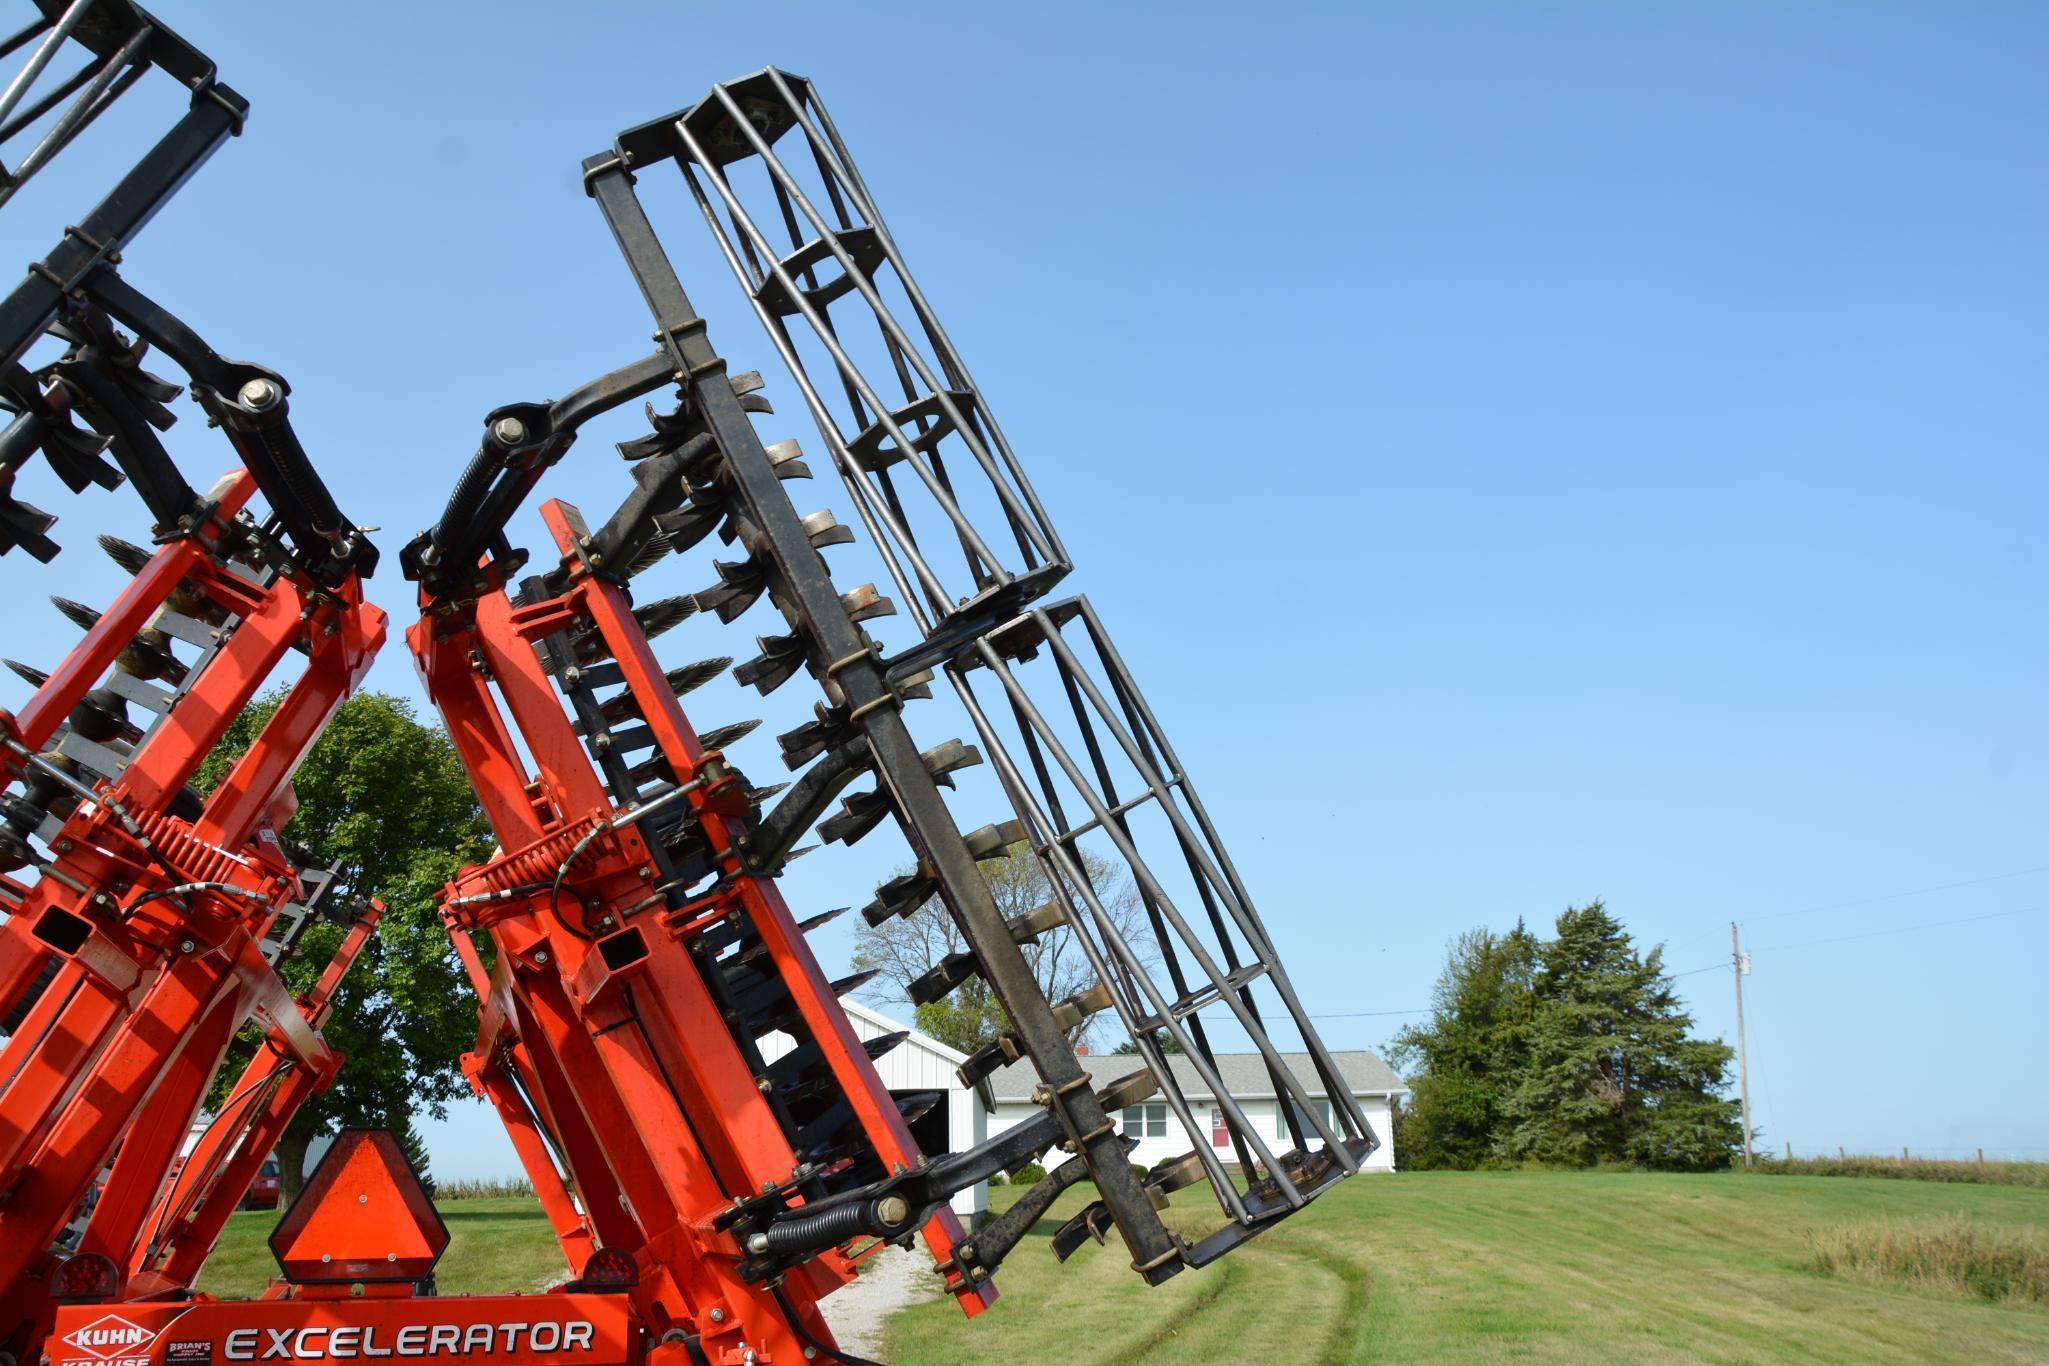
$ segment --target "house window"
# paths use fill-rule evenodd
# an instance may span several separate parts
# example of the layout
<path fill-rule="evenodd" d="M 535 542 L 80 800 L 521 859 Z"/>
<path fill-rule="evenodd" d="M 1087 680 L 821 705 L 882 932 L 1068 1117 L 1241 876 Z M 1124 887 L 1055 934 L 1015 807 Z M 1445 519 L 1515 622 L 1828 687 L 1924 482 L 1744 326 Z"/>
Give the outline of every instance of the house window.
<path fill-rule="evenodd" d="M 1167 1132 L 1167 1107 L 1163 1104 L 1147 1104 L 1128 1107 L 1122 1111 L 1121 1131 L 1125 1136 L 1144 1138 L 1165 1136 Z"/>
<path fill-rule="evenodd" d="M 1314 1124 L 1302 1108 L 1290 1099 L 1277 1102 L 1276 1110 L 1280 1137 L 1292 1139 L 1294 1131 L 1288 1125 L 1282 1107 L 1292 1110 L 1305 1142 L 1312 1143 L 1319 1141 Z M 1311 1101 L 1309 1109 L 1327 1125 L 1331 1123 L 1331 1111 L 1328 1099 L 1318 1098 Z"/>

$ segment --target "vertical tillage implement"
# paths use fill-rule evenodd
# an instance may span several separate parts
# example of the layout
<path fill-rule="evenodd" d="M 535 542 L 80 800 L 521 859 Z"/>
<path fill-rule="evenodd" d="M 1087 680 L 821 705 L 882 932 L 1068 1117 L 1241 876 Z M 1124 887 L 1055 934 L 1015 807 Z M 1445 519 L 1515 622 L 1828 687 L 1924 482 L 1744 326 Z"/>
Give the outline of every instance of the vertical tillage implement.
<path fill-rule="evenodd" d="M 1066 552 L 983 399 L 909 274 L 809 82 L 768 70 L 623 135 L 583 175 L 656 321 L 657 351 L 553 401 L 499 407 L 440 521 L 405 548 L 404 571 L 422 587 L 413 653 L 482 794 L 506 852 L 450 887 L 444 912 L 486 1001 L 471 1075 L 504 1116 L 571 1260 L 623 1247 L 639 1267 L 638 1311 L 708 1359 L 824 1345 L 814 1301 L 847 1279 L 849 1262 L 921 1228 L 938 1272 L 971 1314 L 992 1298 L 991 1273 L 1062 1190 L 1086 1179 L 1098 1194 L 1053 1240 L 1059 1256 L 1114 1229 L 1149 1282 L 1216 1258 L 1351 1174 L 1378 1143 L 1338 1078 L 1185 771 L 1087 599 L 1047 600 L 1070 569 Z M 834 998 L 861 980 L 828 981 L 798 932 L 831 917 L 794 922 L 774 881 L 807 833 L 850 845 L 892 819 L 910 846 L 914 870 L 877 888 L 864 916 L 951 915 L 969 947 L 915 987 L 924 1002 L 979 974 L 1001 1001 L 1010 1029 L 961 1069 L 969 1084 L 1020 1058 L 1038 1073 L 1040 1116 L 967 1153 L 921 1154 Z M 828 510 L 800 514 L 788 486 L 811 475 L 794 442 L 763 443 L 749 415 L 768 411 L 758 374 L 730 375 L 656 236 L 634 176 L 675 164 L 802 393 L 906 616 L 871 583 L 841 587 L 820 552 L 855 538 Z M 733 663 L 720 658 L 663 670 L 647 642 L 693 614 L 733 622 L 764 602 L 781 617 L 731 675 L 765 695 L 806 673 L 823 694 L 811 720 L 778 737 L 792 783 L 754 788 L 727 754 L 753 725 L 694 731 L 677 700 Z M 542 505 L 558 559 L 528 578 L 506 523 L 590 419 L 662 388 L 676 404 L 619 451 L 635 468 L 625 502 L 595 526 L 560 501 Z M 1285 1110 L 1285 1147 L 1264 1136 L 1219 1077 L 1209 1030 L 1221 1018 L 1251 1041 Z M 949 1195 L 1057 1148 L 1070 1157 L 1000 1219 L 964 1236 L 945 1206 Z M 1193 1141 L 1188 1155 L 1138 1172 L 1111 1114 L 1160 1093 Z M 977 866 L 1024 843 L 1044 865 L 1052 903 L 1006 921 Z M 741 558 L 715 562 L 711 588 L 634 605 L 634 580 L 715 536 Z M 1060 1002 L 1045 998 L 1019 945 L 1045 934 L 1073 935 L 1097 981 Z M 1098 1081 L 1072 1048 L 1077 1029 L 1107 1010 L 1136 1041 L 1138 1070 Z M 906 714 L 943 676 L 980 742 L 913 740 Z M 1159 1218 L 1170 1192 L 1207 1184 L 1226 1220 L 1191 1243 Z M 1082 855 L 1084 843 L 1136 887 L 1146 941 L 1121 931 Z M 986 757 L 1004 810 L 958 821 L 943 792 Z M 1216 1119 L 1195 1116 L 1161 1059 L 1179 1050 L 1216 1097 Z M 742 170 L 769 195 L 759 221 L 737 185 Z M 1295 1036 L 1320 1085 L 1291 1073 Z M 762 1046 L 775 1033 L 797 1043 L 781 1056 Z"/>

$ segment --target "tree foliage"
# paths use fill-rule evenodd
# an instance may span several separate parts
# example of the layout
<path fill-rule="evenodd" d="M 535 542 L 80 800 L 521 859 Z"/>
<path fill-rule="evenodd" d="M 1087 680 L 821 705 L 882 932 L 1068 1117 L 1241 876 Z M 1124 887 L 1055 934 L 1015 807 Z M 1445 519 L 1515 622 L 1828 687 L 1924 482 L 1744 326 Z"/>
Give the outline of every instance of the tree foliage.
<path fill-rule="evenodd" d="M 878 971 L 880 982 L 906 1000 L 909 985 L 948 955 L 966 950 L 967 942 L 947 908 L 935 897 L 910 915 L 856 930 L 854 968 Z M 944 999 L 916 1007 L 914 1019 L 917 1029 L 962 1052 L 972 1052 L 1009 1031 L 1008 1019 L 990 987 L 976 975 L 953 989 Z M 1008 920 L 1036 910 L 1053 898 L 1054 888 L 1043 866 L 1025 842 L 978 865 L 999 911 Z M 1072 929 L 1061 925 L 1021 947 L 1042 992 L 1054 1002 L 1094 984 L 1095 975 Z M 1137 896 L 1120 868 L 1090 851 L 1081 850 L 1081 865 L 1097 897 L 1144 962 L 1151 958 L 1151 940 Z M 1077 1043 L 1088 1036 L 1087 1021 L 1074 1032 Z"/>
<path fill-rule="evenodd" d="M 1412 1167 L 1471 1167 L 1495 1162 L 1574 1166 L 1618 1162 L 1663 1169 L 1702 1170 L 1726 1165 L 1741 1136 L 1736 1104 L 1724 1098 L 1733 1051 L 1718 1040 L 1698 1039 L 1663 967 L 1661 947 L 1640 955 L 1622 924 L 1598 902 L 1560 914 L 1553 939 L 1539 941 L 1520 925 L 1505 936 L 1474 930 L 1454 940 L 1436 989 L 1430 1021 L 1401 1030 L 1389 1052 L 1396 1064 L 1412 1073 L 1414 1093 L 1402 1116 L 1403 1160 Z"/>
<path fill-rule="evenodd" d="M 453 746 L 440 728 L 421 723 L 405 700 L 380 693 L 360 693 L 344 701 L 293 777 L 299 807 L 283 833 L 336 870 L 331 905 L 374 895 L 387 907 L 377 929 L 338 991 L 324 1035 L 347 1058 L 332 1088 L 302 1106 L 278 1147 L 286 1198 L 296 1192 L 307 1144 L 345 1124 L 384 1126 L 405 1133 L 415 1109 L 442 1118 L 447 1101 L 465 1092 L 458 1059 L 474 1037 L 476 999 L 440 923 L 436 906 L 439 891 L 463 863 L 482 861 L 492 847 L 491 833 Z M 210 791 L 275 711 L 282 694 L 273 694 L 239 715 L 195 781 Z M 282 974 L 294 993 L 311 986 L 344 936 L 340 927 L 323 923 L 310 927 Z"/>
<path fill-rule="evenodd" d="M 1476 928 L 1455 938 L 1448 953 L 1446 965 L 1434 989 L 1430 1023 L 1403 1029 L 1389 1051 L 1392 1063 L 1413 1076 L 1411 1097 L 1403 1112 L 1403 1163 L 1414 1168 L 1469 1168 L 1492 1160 L 1505 1097 L 1525 1068 L 1538 943 L 1520 922 L 1507 935 Z"/>

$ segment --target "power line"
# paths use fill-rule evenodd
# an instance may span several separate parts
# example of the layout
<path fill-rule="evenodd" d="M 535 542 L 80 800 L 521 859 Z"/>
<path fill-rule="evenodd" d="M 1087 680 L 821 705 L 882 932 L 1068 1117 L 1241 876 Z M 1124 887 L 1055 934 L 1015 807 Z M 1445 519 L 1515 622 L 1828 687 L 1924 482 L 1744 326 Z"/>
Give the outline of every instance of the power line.
<path fill-rule="evenodd" d="M 1887 928 L 1797 943 L 1762 946 L 1761 952 L 1780 952 L 1937 928 L 2049 911 L 2049 902 L 2036 905 L 1973 916 Z M 2049 864 L 2041 868 L 2024 870 L 1956 883 L 1809 909 L 1813 911 L 1835 909 L 2007 879 L 2033 872 L 2049 871 Z M 1309 1014 L 1308 1018 L 1321 1020 L 1367 1018 L 1429 1014 L 1433 1007 L 1400 1010 Z M 1729 962 L 1721 961 L 1683 971 L 1665 974 L 1667 980 L 1729 969 Z M 1808 912 L 1796 910 L 1756 919 L 1774 919 Z"/>
<path fill-rule="evenodd" d="M 1313 1019 L 1337 1019 L 1411 1015 L 1432 1013 L 1433 1007 L 1411 1009 L 1362 1012 L 1327 1013 L 1312 1014 L 1307 1017 Z"/>
<path fill-rule="evenodd" d="M 2049 910 L 2049 902 L 2037 905 L 1961 918 L 1876 930 L 1855 934 L 1777 946 L 1781 950 L 1827 945 L 1924 929 L 1971 923 Z"/>
<path fill-rule="evenodd" d="M 1926 887 L 1831 903 L 1794 910 L 1775 912 L 1764 915 L 1740 917 L 1743 924 L 1874 904 L 1938 892 L 1972 887 L 2042 872 L 2049 872 L 2049 864 L 2014 871 Z"/>
<path fill-rule="evenodd" d="M 1767 952 L 1783 951 L 1848 942 L 1933 928 L 1980 922 L 2049 910 L 2049 902 L 2037 905 L 1966 917 L 1878 929 L 1847 935 L 1788 944 L 1766 945 L 1756 951 Z M 1728 962 L 1718 962 L 1681 972 L 1665 974 L 1669 978 L 1674 979 L 1711 971 L 1727 970 Z"/>

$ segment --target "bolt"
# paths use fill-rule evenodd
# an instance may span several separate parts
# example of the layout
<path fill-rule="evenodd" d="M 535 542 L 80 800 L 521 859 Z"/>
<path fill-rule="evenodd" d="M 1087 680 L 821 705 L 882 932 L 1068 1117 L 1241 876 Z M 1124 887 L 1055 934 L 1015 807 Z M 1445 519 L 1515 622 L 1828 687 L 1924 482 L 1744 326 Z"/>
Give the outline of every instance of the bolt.
<path fill-rule="evenodd" d="M 644 866 L 638 869 L 638 877 L 642 880 L 651 880 L 654 875 L 654 870 L 650 867 Z"/>
<path fill-rule="evenodd" d="M 550 960 L 550 956 L 546 950 L 538 950 L 534 955 L 534 961 L 538 964 L 545 964 Z"/>
<path fill-rule="evenodd" d="M 510 446 L 515 446 L 526 440 L 527 430 L 523 422 L 516 417 L 509 416 L 498 419 L 492 426 L 491 433 L 501 443 Z"/>
<path fill-rule="evenodd" d="M 809 1346 L 803 1347 L 803 1356 L 805 1360 L 813 1360 L 816 1356 L 816 1349 Z"/>
<path fill-rule="evenodd" d="M 771 1081 L 766 1078 L 763 1078 L 758 1081 L 758 1089 L 763 1094 L 768 1094 L 774 1089 Z"/>
<path fill-rule="evenodd" d="M 358 1198 L 359 1204 L 368 1204 L 368 1199 L 367 1194 L 359 1194 Z"/>
<path fill-rule="evenodd" d="M 708 1316 L 711 1322 L 716 1323 L 720 1323 L 724 1322 L 726 1316 L 724 1310 L 719 1307 L 714 1307 L 710 1309 Z"/>
<path fill-rule="evenodd" d="M 330 1263 L 332 1260 L 332 1255 L 328 1253 L 323 1253 L 320 1260 L 324 1263 Z"/>
<path fill-rule="evenodd" d="M 258 377 L 247 381 L 241 388 L 239 395 L 240 401 L 250 409 L 261 412 L 273 407 L 283 396 L 280 386 L 270 380 Z"/>
<path fill-rule="evenodd" d="M 195 951 L 196 945 L 194 940 L 188 938 L 180 941 L 179 950 L 183 953 L 189 954 Z"/>
<path fill-rule="evenodd" d="M 757 1232 L 748 1237 L 746 1247 L 751 1254 L 759 1255 L 765 1253 L 769 1250 L 769 1240 L 766 1233 Z"/>
<path fill-rule="evenodd" d="M 396 1253 L 387 1253 L 387 1257 L 386 1259 L 388 1263 L 394 1262 L 397 1260 Z"/>
<path fill-rule="evenodd" d="M 63 853 L 71 852 L 73 848 L 73 843 L 68 837 L 57 841 L 55 847 L 58 852 Z"/>
<path fill-rule="evenodd" d="M 909 1216 L 908 1202 L 900 1195 L 889 1195 L 879 1200 L 876 1207 L 877 1217 L 884 1226 L 892 1228 L 904 1222 Z"/>

